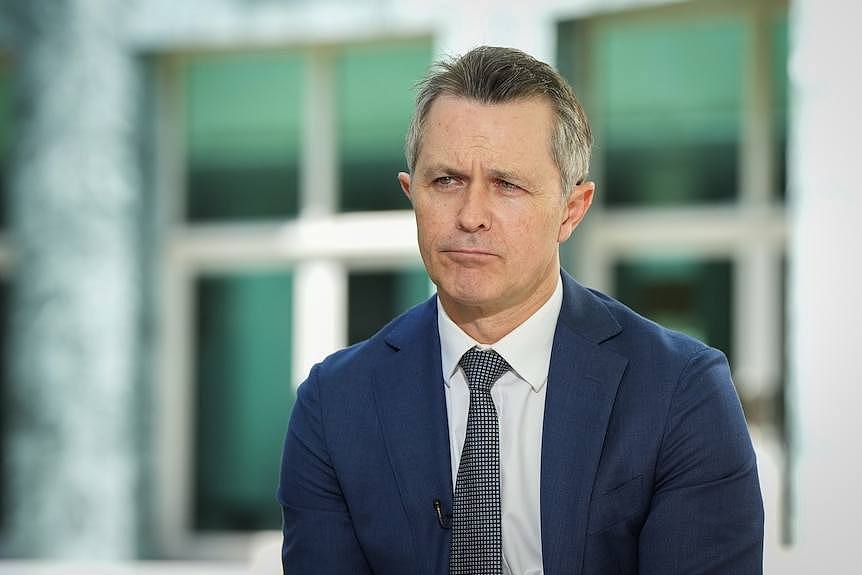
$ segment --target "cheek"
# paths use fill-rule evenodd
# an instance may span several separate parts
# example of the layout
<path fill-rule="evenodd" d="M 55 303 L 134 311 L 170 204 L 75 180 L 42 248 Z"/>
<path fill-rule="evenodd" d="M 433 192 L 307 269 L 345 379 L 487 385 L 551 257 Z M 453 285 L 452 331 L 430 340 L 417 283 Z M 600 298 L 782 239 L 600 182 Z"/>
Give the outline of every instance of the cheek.
<path fill-rule="evenodd" d="M 507 234 L 510 248 L 522 252 L 525 256 L 534 260 L 540 257 L 540 255 L 556 246 L 559 233 L 559 224 L 556 213 L 551 214 L 546 211 L 538 214 L 534 213 L 526 214 L 510 223 L 510 228 L 513 233 Z"/>
<path fill-rule="evenodd" d="M 426 263 L 431 263 L 429 258 L 433 258 L 436 252 L 435 245 L 439 243 L 441 235 L 441 228 L 439 222 L 426 214 L 421 217 L 417 217 L 416 221 L 417 225 L 417 235 L 418 245 L 421 254 Z"/>
<path fill-rule="evenodd" d="M 415 216 L 420 239 L 426 241 L 430 241 L 444 233 L 451 225 L 451 219 L 447 213 L 446 207 L 443 203 L 435 204 L 426 200 L 414 206 Z"/>
<path fill-rule="evenodd" d="M 417 227 L 420 239 L 427 241 L 431 239 L 437 235 L 439 227 L 438 221 L 426 214 L 419 216 L 417 214 Z"/>

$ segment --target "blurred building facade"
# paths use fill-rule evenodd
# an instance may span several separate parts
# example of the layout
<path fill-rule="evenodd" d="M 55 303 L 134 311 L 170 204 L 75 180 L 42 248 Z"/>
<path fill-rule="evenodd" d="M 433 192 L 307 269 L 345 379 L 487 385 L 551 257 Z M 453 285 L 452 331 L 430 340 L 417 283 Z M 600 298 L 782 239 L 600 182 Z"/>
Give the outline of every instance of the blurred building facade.
<path fill-rule="evenodd" d="M 815 512 L 805 496 L 827 477 L 823 462 L 806 468 L 805 447 L 837 453 L 841 445 L 827 430 L 841 422 L 830 399 L 812 402 L 807 384 L 828 358 L 837 396 L 847 401 L 856 378 L 839 369 L 842 360 L 812 336 L 836 325 L 811 272 L 829 277 L 845 296 L 860 285 L 860 264 L 820 258 L 823 248 L 840 255 L 853 240 L 851 221 L 862 213 L 833 159 L 815 154 L 804 135 L 824 128 L 817 115 L 826 109 L 810 77 L 840 84 L 846 76 L 817 69 L 823 30 L 840 20 L 837 2 L 771 0 L 456 2 L 401 1 L 137 0 L 5 3 L 0 14 L 0 167 L 3 173 L 0 314 L 5 321 L 0 508 L 0 557 L 243 558 L 257 534 L 280 527 L 274 496 L 282 440 L 296 386 L 323 355 L 371 335 L 397 313 L 434 293 L 419 260 L 411 211 L 394 177 L 404 166 L 401 142 L 414 104 L 412 87 L 434 59 L 484 43 L 515 46 L 555 64 L 573 84 L 592 121 L 596 140 L 592 176 L 598 187 L 597 205 L 563 250 L 563 265 L 584 283 L 611 294 L 653 319 L 696 336 L 727 352 L 751 426 L 776 459 L 768 484 L 769 540 L 775 557 L 806 544 L 804 522 L 843 505 L 840 488 Z M 834 177 L 829 193 L 812 191 L 825 165 Z M 829 229 L 836 244 L 812 242 Z M 841 428 L 851 435 L 860 428 L 847 419 Z M 848 103 L 829 101 L 830 114 Z M 804 72 L 789 74 L 797 57 Z"/>

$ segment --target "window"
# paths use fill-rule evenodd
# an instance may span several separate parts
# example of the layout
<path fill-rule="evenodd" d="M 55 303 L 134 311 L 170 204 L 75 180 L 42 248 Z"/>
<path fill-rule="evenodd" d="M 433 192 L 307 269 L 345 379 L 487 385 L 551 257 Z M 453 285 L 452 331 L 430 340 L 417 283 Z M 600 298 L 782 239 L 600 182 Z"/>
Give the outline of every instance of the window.
<path fill-rule="evenodd" d="M 407 170 L 402 147 L 414 104 L 412 86 L 424 73 L 431 59 L 430 46 L 424 42 L 401 45 L 376 45 L 345 48 L 339 52 L 336 61 L 338 100 L 338 117 L 340 194 L 340 210 L 347 211 L 409 209 L 409 205 L 396 180 L 396 173 Z"/>
<path fill-rule="evenodd" d="M 294 398 L 293 386 L 289 384 L 291 356 L 291 275 L 286 272 L 208 274 L 196 280 L 196 380 L 197 414 L 195 442 L 195 527 L 203 531 L 279 529 L 280 515 L 272 499 L 278 475 L 286 414 L 290 412 Z"/>
<path fill-rule="evenodd" d="M 6 228 L 8 219 L 8 192 L 6 188 L 8 177 L 8 160 L 11 142 L 12 114 L 11 73 L 10 69 L 0 56 L 0 229 Z"/>
<path fill-rule="evenodd" d="M 348 343 L 353 344 L 372 336 L 394 317 L 429 297 L 429 279 L 423 267 L 400 271 L 351 272 L 349 276 Z"/>
<path fill-rule="evenodd" d="M 9 476 L 6 470 L 6 455 L 5 451 L 6 443 L 2 435 L 8 427 L 5 419 L 6 413 L 5 409 L 0 409 L 0 533 L 4 528 L 4 521 L 7 516 L 8 504 L 5 498 L 7 492 L 5 482 Z M 7 336 L 10 320 L 10 286 L 7 278 L 0 276 L 0 345 L 0 349 L 7 349 Z M 6 397 L 6 383 L 5 379 L 8 372 L 6 362 L 6 354 L 0 354 L 0 398 Z M 8 403 L 3 401 L 4 405 Z"/>
<path fill-rule="evenodd" d="M 771 106 L 772 113 L 771 124 L 774 163 L 772 179 L 776 188 L 776 195 L 783 200 L 786 198 L 787 179 L 788 103 L 788 85 L 789 81 L 787 68 L 788 54 L 788 22 L 786 12 L 778 12 L 770 18 L 770 38 L 771 72 L 770 80 L 772 89 Z"/>
<path fill-rule="evenodd" d="M 396 314 L 429 296 L 430 286 L 419 258 L 412 213 L 395 177 L 404 167 L 402 145 L 413 107 L 414 87 L 432 59 L 429 39 L 400 39 L 353 44 L 189 53 L 166 56 L 161 60 L 158 102 L 160 201 L 170 223 L 164 259 L 162 309 L 164 374 L 160 379 L 159 471 L 162 544 L 169 555 L 243 557 L 247 552 L 246 533 L 279 529 L 280 515 L 275 498 L 283 439 L 298 384 L 306 377 L 311 365 L 337 349 L 375 333 Z"/>
<path fill-rule="evenodd" d="M 595 103 L 596 140 L 604 155 L 606 202 L 610 205 L 664 205 L 676 203 L 733 200 L 736 195 L 744 49 L 744 30 L 741 16 L 733 15 L 714 18 L 695 16 L 675 19 L 611 20 L 597 26 L 593 32 L 590 68 L 594 72 L 595 84 L 589 100 Z"/>
<path fill-rule="evenodd" d="M 721 0 L 652 7 L 561 23 L 558 61 L 562 72 L 570 78 L 593 123 L 595 139 L 593 177 L 597 182 L 597 204 L 565 255 L 586 283 L 609 292 L 644 314 L 706 340 L 731 356 L 735 382 L 746 407 L 781 402 L 781 263 L 785 250 L 784 190 L 786 186 L 787 77 L 787 8 L 783 2 L 767 0 L 751 4 Z"/>
<path fill-rule="evenodd" d="M 304 63 L 299 53 L 280 53 L 203 57 L 191 60 L 185 65 L 184 78 L 186 99 L 187 195 L 186 217 L 191 221 L 270 219 L 296 216 L 298 208 L 298 182 L 302 95 L 301 91 Z"/>
<path fill-rule="evenodd" d="M 670 328 L 685 332 L 725 352 L 732 362 L 731 336 L 732 332 L 732 263 L 727 260 L 694 260 L 682 258 L 642 258 L 618 262 L 615 272 L 615 287 L 618 297 L 640 313 Z"/>

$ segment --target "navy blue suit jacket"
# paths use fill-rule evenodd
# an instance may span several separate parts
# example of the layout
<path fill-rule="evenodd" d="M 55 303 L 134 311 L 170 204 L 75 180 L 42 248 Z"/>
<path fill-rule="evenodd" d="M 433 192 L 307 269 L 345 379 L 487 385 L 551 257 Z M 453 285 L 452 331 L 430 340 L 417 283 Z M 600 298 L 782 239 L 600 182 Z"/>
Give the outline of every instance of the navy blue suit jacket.
<path fill-rule="evenodd" d="M 554 338 L 548 382 L 541 449 L 541 539 L 545 575 L 587 575 L 758 574 L 762 572 L 763 509 L 753 449 L 725 357 L 719 351 L 646 320 L 611 298 L 584 288 L 563 272 L 563 302 Z M 336 353 L 314 367 L 299 389 L 287 433 L 278 497 L 283 509 L 283 562 L 286 574 L 446 575 L 451 533 L 439 523 L 433 501 L 439 498 L 444 511 L 451 511 L 452 494 L 449 442 L 435 297 L 397 318 L 369 340 Z"/>

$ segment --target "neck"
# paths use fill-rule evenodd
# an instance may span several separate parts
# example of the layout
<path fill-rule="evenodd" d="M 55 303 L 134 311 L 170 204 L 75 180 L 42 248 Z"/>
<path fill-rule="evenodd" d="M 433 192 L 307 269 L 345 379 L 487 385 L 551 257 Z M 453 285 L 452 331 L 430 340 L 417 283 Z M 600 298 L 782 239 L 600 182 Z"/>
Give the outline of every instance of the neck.
<path fill-rule="evenodd" d="M 438 298 L 448 316 L 468 335 L 479 343 L 488 345 L 496 343 L 528 319 L 549 300 L 557 286 L 559 271 L 558 264 L 554 272 L 542 278 L 526 299 L 513 305 L 495 307 L 493 306 L 469 305 L 452 299 L 440 292 Z"/>

